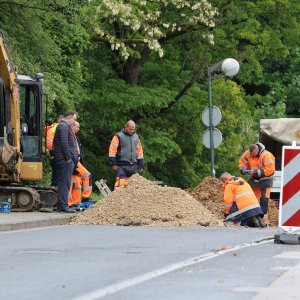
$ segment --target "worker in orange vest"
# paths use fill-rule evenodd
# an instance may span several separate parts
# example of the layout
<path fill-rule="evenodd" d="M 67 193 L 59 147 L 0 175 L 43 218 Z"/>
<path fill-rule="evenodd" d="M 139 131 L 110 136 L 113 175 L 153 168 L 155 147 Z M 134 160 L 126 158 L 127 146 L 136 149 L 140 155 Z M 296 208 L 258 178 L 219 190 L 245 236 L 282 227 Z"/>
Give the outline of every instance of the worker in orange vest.
<path fill-rule="evenodd" d="M 79 157 L 78 163 L 77 164 L 72 175 L 71 182 L 68 199 L 68 206 L 74 206 L 76 207 L 80 205 L 80 202 L 95 202 L 90 196 L 92 192 L 92 176 L 90 172 L 83 166 L 83 152 L 81 144 L 77 134 L 80 128 L 80 123 L 76 121 L 70 126 L 76 139 Z"/>
<path fill-rule="evenodd" d="M 124 187 L 126 180 L 133 175 L 144 170 L 144 159 L 142 146 L 138 134 L 134 132 L 136 131 L 135 121 L 129 120 L 125 125 L 124 129 L 118 132 L 113 136 L 109 149 L 109 162 L 113 170 L 116 171 L 116 181 L 114 185 L 115 189 Z"/>
<path fill-rule="evenodd" d="M 230 221 L 236 223 L 240 222 L 241 226 L 255 227 L 259 227 L 263 228 L 267 226 L 265 222 L 262 220 L 263 212 L 257 199 L 252 189 L 248 183 L 243 179 L 239 177 L 233 177 L 229 172 L 225 172 L 221 175 L 221 179 L 223 183 L 224 195 L 224 208 L 225 222 Z"/>
<path fill-rule="evenodd" d="M 60 115 L 54 123 L 49 126 L 46 127 L 46 147 L 49 151 L 50 157 L 50 165 L 52 169 L 51 182 L 51 186 L 57 186 L 58 184 L 57 179 L 58 181 L 58 177 L 56 169 L 55 164 L 53 149 L 53 142 L 57 126 L 61 121 L 63 117 L 63 115 Z"/>
<path fill-rule="evenodd" d="M 264 145 L 261 142 L 256 144 L 251 144 L 248 150 L 246 150 L 240 158 L 238 166 L 240 170 L 241 174 L 249 174 L 250 178 L 248 182 L 252 188 L 254 193 L 259 201 L 264 215 L 264 220 L 267 224 L 269 222 L 268 217 L 268 204 L 273 183 L 273 175 L 275 171 L 275 158 L 272 153 L 266 150 Z"/>

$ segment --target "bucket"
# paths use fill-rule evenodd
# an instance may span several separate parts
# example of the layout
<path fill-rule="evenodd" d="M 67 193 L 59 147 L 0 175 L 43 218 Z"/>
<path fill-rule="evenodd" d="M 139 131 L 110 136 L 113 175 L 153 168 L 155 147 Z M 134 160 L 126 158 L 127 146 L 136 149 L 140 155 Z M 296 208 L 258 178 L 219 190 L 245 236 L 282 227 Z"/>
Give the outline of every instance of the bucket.
<path fill-rule="evenodd" d="M 8 202 L 0 202 L 0 212 L 3 213 L 9 213 L 10 211 L 10 203 Z"/>

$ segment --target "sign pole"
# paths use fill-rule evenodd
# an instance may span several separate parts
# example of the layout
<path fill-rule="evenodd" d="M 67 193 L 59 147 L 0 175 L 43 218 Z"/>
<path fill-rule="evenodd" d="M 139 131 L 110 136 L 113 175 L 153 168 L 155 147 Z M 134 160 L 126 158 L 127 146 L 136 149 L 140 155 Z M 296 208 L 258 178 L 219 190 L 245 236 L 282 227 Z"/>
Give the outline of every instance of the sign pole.
<path fill-rule="evenodd" d="M 211 176 L 214 177 L 215 177 L 214 160 L 214 150 L 213 131 L 213 121 L 212 123 L 213 117 L 212 98 L 212 89 L 211 84 L 212 86 L 211 79 L 211 71 L 209 66 L 208 69 L 208 91 L 209 101 L 208 105 L 209 111 L 209 123 L 210 141 L 210 145 L 211 163 Z"/>
<path fill-rule="evenodd" d="M 209 135 L 210 143 L 209 145 L 211 157 L 211 176 L 215 178 L 214 157 L 214 150 L 215 146 L 214 139 L 214 132 L 216 132 L 216 128 L 214 128 L 213 121 L 213 117 L 212 94 L 212 82 L 211 84 L 212 78 L 212 73 L 216 71 L 221 70 L 225 76 L 233 76 L 237 74 L 239 70 L 239 64 L 236 60 L 231 58 L 227 58 L 209 67 L 208 68 L 208 99 L 209 105 L 208 103 L 209 113 Z"/>

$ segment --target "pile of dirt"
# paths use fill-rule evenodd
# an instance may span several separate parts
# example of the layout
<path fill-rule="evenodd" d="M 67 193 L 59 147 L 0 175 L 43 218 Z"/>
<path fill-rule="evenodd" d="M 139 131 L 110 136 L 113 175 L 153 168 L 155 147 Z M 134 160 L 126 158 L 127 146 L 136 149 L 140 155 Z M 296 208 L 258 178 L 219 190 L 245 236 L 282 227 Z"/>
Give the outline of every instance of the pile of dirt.
<path fill-rule="evenodd" d="M 222 188 L 222 181 L 216 178 L 210 177 L 205 177 L 201 183 L 192 190 L 188 190 L 188 193 L 192 196 L 199 202 L 207 209 L 211 212 L 219 218 L 217 219 L 224 220 L 223 204 L 223 200 L 224 194 Z"/>
<path fill-rule="evenodd" d="M 206 177 L 199 185 L 192 190 L 188 190 L 189 193 L 207 209 L 215 215 L 221 220 L 224 218 L 223 207 L 223 198 L 224 194 L 222 188 L 222 181 L 216 178 L 210 177 Z M 269 227 L 276 227 L 278 224 L 278 210 L 271 199 L 269 202 Z"/>
<path fill-rule="evenodd" d="M 274 201 L 270 199 L 268 207 L 269 212 L 268 213 L 269 221 L 269 225 L 270 227 L 274 227 L 278 226 L 279 214 L 279 212 L 275 205 Z"/>
<path fill-rule="evenodd" d="M 182 189 L 171 187 L 162 187 L 148 180 L 135 173 L 126 183 L 126 187 L 115 191 L 82 213 L 75 216 L 71 223 L 74 224 L 99 224 L 129 226 L 223 226 L 223 215 L 221 219 L 203 206 L 203 205 Z"/>

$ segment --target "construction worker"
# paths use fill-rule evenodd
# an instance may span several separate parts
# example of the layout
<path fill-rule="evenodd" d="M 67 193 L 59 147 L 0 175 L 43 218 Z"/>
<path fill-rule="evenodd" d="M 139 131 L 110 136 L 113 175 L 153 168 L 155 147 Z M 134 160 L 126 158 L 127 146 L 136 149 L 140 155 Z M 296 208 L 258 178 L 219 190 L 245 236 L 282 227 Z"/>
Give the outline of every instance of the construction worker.
<path fill-rule="evenodd" d="M 80 128 L 79 122 L 75 121 L 71 124 L 71 128 L 76 139 L 79 158 L 72 175 L 70 188 L 68 198 L 68 206 L 78 207 L 80 204 L 80 202 L 96 202 L 90 197 L 92 190 L 92 178 L 91 174 L 83 165 L 83 152 L 81 144 L 77 134 Z"/>
<path fill-rule="evenodd" d="M 251 144 L 248 150 L 247 149 L 241 157 L 240 157 L 238 166 L 240 171 L 242 175 L 249 174 L 250 178 L 248 182 L 252 188 L 254 193 L 259 201 L 263 212 L 264 216 L 263 220 L 268 224 L 268 204 L 270 196 L 271 188 L 273 184 L 273 175 L 275 171 L 275 158 L 272 153 L 266 150 L 264 145 L 260 143 L 255 144 Z"/>
<path fill-rule="evenodd" d="M 112 168 L 112 169 L 116 171 L 116 181 L 114 185 L 115 189 L 124 187 L 126 180 L 133 175 L 144 170 L 144 160 L 143 151 L 142 147 L 141 142 L 137 133 L 135 133 L 136 128 L 135 121 L 129 120 L 125 125 L 123 130 L 119 131 L 113 137 L 109 149 L 109 162 Z"/>
<path fill-rule="evenodd" d="M 267 226 L 262 219 L 263 212 L 257 199 L 252 189 L 248 183 L 244 179 L 237 177 L 232 176 L 229 172 L 225 172 L 221 175 L 221 179 L 223 183 L 224 195 L 224 208 L 225 222 L 230 221 L 236 223 L 240 222 L 240 226 L 257 227 L 261 227 L 263 228 Z"/>
<path fill-rule="evenodd" d="M 49 151 L 50 157 L 50 165 L 52 169 L 51 182 L 51 186 L 56 186 L 58 185 L 57 181 L 58 175 L 55 166 L 54 154 L 53 149 L 53 142 L 55 134 L 56 129 L 58 125 L 61 121 L 63 117 L 64 116 L 60 115 L 55 122 L 46 128 L 46 147 Z"/>

